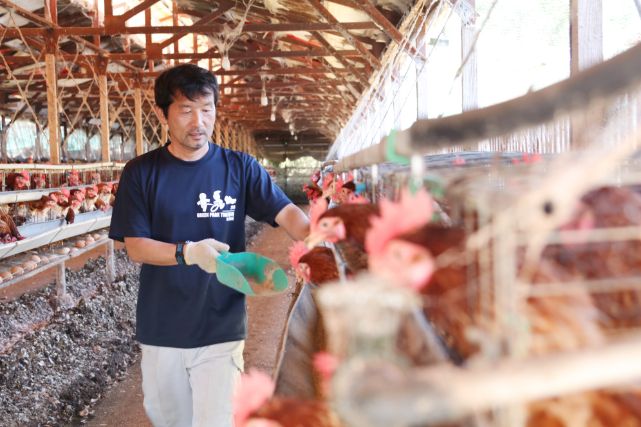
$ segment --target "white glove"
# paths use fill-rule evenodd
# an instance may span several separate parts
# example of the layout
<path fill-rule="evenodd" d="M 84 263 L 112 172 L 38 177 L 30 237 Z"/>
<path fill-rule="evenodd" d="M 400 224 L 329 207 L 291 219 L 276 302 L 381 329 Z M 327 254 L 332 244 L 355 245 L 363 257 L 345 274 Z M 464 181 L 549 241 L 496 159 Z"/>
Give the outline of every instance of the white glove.
<path fill-rule="evenodd" d="M 212 238 L 208 238 L 197 242 L 191 242 L 185 245 L 184 250 L 184 257 L 186 265 L 198 265 L 200 268 L 209 273 L 216 273 L 216 259 L 220 254 L 220 252 L 225 252 L 229 251 L 229 245 L 218 241 Z"/>

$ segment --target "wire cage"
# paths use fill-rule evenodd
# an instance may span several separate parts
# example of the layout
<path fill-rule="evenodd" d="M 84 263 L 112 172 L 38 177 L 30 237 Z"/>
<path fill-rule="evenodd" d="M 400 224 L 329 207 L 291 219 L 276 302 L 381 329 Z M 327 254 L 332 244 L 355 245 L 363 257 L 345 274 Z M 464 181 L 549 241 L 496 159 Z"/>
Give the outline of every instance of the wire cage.
<path fill-rule="evenodd" d="M 641 145 L 641 96 L 638 82 L 616 95 L 604 93 L 568 110 L 539 115 L 543 119 L 504 127 L 503 133 L 467 138 L 463 147 L 435 144 L 435 150 L 419 146 L 420 132 L 406 131 L 415 153 L 405 159 L 406 166 L 379 163 L 365 168 L 367 154 L 384 151 L 376 146 L 339 163 L 335 172 L 342 173 L 354 166 L 360 181 L 366 181 L 371 200 L 397 199 L 402 188 L 425 185 L 442 207 L 441 221 L 465 230 L 465 244 L 447 249 L 436 257 L 437 273 L 442 277 L 421 291 L 425 316 L 452 352 L 461 358 L 464 368 L 451 372 L 444 368 L 394 376 L 402 385 L 372 386 L 368 389 L 354 385 L 377 373 L 367 362 L 349 363 L 335 382 L 336 406 L 353 425 L 436 425 L 442 421 L 484 426 L 593 425 L 641 425 L 641 374 L 630 366 L 635 365 L 641 328 L 641 188 L 638 150 Z M 503 367 L 514 363 L 522 369 L 533 366 L 532 376 L 511 381 Z M 552 380 L 539 384 L 547 369 L 558 374 L 560 365 L 569 370 L 563 384 Z M 617 373 L 600 365 L 612 355 L 616 356 Z M 456 392 L 459 379 L 462 391 L 467 380 L 478 396 Z M 323 315 L 336 316 L 335 306 L 321 304 Z M 376 371 L 389 376 L 390 365 L 377 366 Z M 340 335 L 334 318 L 326 327 Z M 630 340 L 628 347 L 619 347 L 621 340 Z M 509 394 L 495 391 L 512 386 Z M 345 321 L 342 328 L 359 328 Z M 426 125 L 425 132 L 440 132 Z M 473 388 L 477 379 L 484 385 Z"/>

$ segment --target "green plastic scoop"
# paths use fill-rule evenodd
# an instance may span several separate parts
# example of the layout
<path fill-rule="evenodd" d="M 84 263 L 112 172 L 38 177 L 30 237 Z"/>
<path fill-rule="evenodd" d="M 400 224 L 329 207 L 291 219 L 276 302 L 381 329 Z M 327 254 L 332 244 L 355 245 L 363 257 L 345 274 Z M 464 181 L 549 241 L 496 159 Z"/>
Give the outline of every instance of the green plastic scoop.
<path fill-rule="evenodd" d="M 286 274 L 275 261 L 255 253 L 249 252 L 243 252 L 235 253 L 227 252 L 222 254 L 217 257 L 216 276 L 221 283 L 249 296 L 260 296 L 273 295 L 283 291 L 287 288 L 288 282 Z"/>

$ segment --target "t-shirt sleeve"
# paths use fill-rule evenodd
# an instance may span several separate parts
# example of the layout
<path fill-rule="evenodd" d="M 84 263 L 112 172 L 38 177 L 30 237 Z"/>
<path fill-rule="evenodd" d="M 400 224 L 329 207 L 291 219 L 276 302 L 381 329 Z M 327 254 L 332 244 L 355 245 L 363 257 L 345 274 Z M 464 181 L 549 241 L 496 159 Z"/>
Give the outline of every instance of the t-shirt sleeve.
<path fill-rule="evenodd" d="M 151 237 L 151 219 L 149 210 L 146 204 L 147 197 L 145 197 L 141 181 L 137 170 L 127 164 L 119 181 L 117 196 L 114 203 L 109 234 L 109 238 L 123 242 L 125 237 Z"/>
<path fill-rule="evenodd" d="M 253 158 L 247 155 L 247 169 L 246 214 L 257 221 L 262 221 L 276 227 L 275 217 L 283 208 L 292 202 L 276 184 L 272 180 L 267 171 Z"/>

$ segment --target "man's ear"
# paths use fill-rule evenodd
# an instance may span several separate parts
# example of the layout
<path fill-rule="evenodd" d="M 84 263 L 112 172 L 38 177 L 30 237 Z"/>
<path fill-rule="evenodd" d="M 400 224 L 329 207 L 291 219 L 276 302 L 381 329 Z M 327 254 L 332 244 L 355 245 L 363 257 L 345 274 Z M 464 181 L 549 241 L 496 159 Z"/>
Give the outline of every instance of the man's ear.
<path fill-rule="evenodd" d="M 154 107 L 156 114 L 158 117 L 162 125 L 167 125 L 167 119 L 165 115 L 163 110 L 158 105 L 154 105 Z"/>

